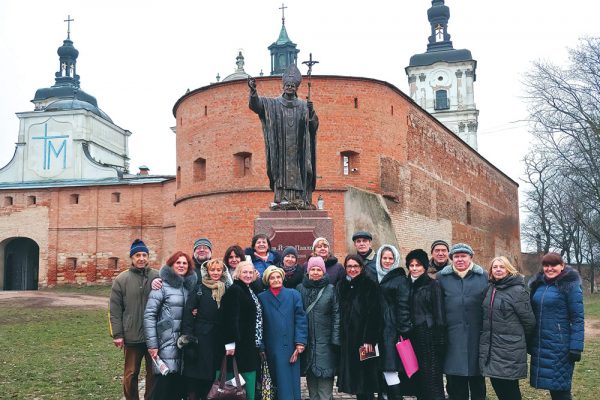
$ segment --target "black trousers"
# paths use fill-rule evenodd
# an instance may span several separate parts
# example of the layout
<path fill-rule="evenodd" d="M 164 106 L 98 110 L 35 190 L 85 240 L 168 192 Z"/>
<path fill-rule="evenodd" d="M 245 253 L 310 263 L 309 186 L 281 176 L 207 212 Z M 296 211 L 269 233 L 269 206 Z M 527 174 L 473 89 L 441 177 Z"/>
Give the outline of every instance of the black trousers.
<path fill-rule="evenodd" d="M 485 400 L 486 396 L 486 391 L 485 378 L 482 376 L 465 376 L 447 375 L 447 389 L 449 397 L 449 400 Z"/>
<path fill-rule="evenodd" d="M 519 386 L 519 380 L 511 380 L 495 378 L 490 378 L 491 383 L 494 390 L 499 400 L 521 400 L 522 397 Z"/>
<path fill-rule="evenodd" d="M 555 391 L 551 390 L 550 392 L 551 398 L 553 400 L 572 400 L 572 397 L 570 391 Z"/>
<path fill-rule="evenodd" d="M 196 379 L 189 377 L 184 377 L 186 384 L 187 392 L 188 396 L 188 400 L 202 400 L 206 399 L 206 397 L 212 386 L 213 380 Z"/>
<path fill-rule="evenodd" d="M 182 376 L 177 373 L 171 373 L 165 376 L 161 375 L 155 375 L 155 383 L 150 398 L 152 400 L 179 400 L 186 397 L 185 388 L 185 383 Z"/>

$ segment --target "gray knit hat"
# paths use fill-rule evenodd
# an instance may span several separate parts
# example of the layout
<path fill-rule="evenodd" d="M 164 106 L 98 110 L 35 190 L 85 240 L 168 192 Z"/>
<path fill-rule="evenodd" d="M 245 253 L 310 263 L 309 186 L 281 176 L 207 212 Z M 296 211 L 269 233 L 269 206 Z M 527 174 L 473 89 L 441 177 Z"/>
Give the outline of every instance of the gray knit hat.
<path fill-rule="evenodd" d="M 440 240 L 435 240 L 431 245 L 431 253 L 433 253 L 434 248 L 439 245 L 441 245 L 445 246 L 447 250 L 450 250 L 450 246 L 449 245 L 446 241 L 439 239 Z"/>
<path fill-rule="evenodd" d="M 453 245 L 449 253 L 450 258 L 452 258 L 454 254 L 460 253 L 464 253 L 468 254 L 472 257 L 474 253 L 473 249 L 468 244 L 462 243 L 458 243 L 454 245 Z"/>
<path fill-rule="evenodd" d="M 296 259 L 298 259 L 298 252 L 296 248 L 292 246 L 288 246 L 286 247 L 285 247 L 282 253 L 282 259 L 286 257 L 287 255 L 291 255 L 295 256 Z"/>
<path fill-rule="evenodd" d="M 207 247 L 212 251 L 212 245 L 211 241 L 207 238 L 203 237 L 198 239 L 194 242 L 193 248 L 194 252 L 200 245 L 203 245 Z"/>

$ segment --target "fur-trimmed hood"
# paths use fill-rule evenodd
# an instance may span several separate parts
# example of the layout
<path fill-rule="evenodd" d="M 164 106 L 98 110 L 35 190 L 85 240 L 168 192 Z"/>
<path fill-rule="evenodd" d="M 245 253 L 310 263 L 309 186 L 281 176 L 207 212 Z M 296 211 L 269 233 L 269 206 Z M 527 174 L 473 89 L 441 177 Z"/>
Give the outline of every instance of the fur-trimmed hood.
<path fill-rule="evenodd" d="M 450 275 L 454 273 L 454 270 L 452 265 L 451 264 L 444 267 L 440 272 L 439 270 L 439 274 L 444 275 Z M 480 266 L 476 264 L 472 263 L 473 264 L 473 268 L 471 270 L 473 273 L 481 275 L 485 275 L 485 270 Z"/>
<path fill-rule="evenodd" d="M 165 282 L 167 282 L 171 287 L 178 288 L 184 287 L 189 291 L 193 290 L 197 282 L 198 277 L 192 268 L 187 275 L 183 276 L 176 274 L 172 267 L 167 265 L 165 265 L 160 269 L 159 274 L 160 278 Z"/>
<path fill-rule="evenodd" d="M 559 276 L 556 279 L 553 283 L 555 284 L 560 292 L 566 293 L 570 291 L 574 286 L 581 286 L 582 282 L 581 278 L 577 270 L 573 269 L 572 267 L 566 266 Z M 547 283 L 545 280 L 543 272 L 540 271 L 530 279 L 528 284 L 531 290 L 531 295 L 542 285 Z"/>

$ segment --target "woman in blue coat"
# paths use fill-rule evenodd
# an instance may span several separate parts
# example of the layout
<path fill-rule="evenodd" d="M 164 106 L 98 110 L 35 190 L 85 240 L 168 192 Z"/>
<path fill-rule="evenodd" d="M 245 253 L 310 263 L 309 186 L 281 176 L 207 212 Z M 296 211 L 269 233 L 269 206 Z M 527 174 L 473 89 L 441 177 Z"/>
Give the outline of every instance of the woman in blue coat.
<path fill-rule="evenodd" d="M 574 367 L 574 363 L 580 360 L 583 349 L 584 333 L 584 312 L 581 280 L 577 271 L 565 265 L 564 261 L 558 253 L 548 253 L 542 259 L 542 269 L 530 282 L 532 307 L 537 321 L 530 346 L 531 360 L 530 382 L 532 387 L 549 390 L 553 400 L 571 400 L 571 386 Z"/>
<path fill-rule="evenodd" d="M 301 400 L 300 379 L 300 368 L 299 355 L 304 351 L 308 338 L 308 324 L 301 297 L 296 290 L 283 287 L 283 280 L 285 276 L 283 269 L 271 265 L 263 272 L 263 282 L 268 290 L 258 295 L 263 311 L 263 336 L 268 365 L 277 390 L 277 399 L 282 400 Z"/>

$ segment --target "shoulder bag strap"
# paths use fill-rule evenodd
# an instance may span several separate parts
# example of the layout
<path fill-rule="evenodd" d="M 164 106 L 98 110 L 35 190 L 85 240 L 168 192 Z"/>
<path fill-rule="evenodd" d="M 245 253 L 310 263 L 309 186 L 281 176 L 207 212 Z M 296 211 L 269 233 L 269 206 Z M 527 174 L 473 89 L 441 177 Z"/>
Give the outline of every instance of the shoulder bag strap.
<path fill-rule="evenodd" d="M 226 379 L 227 371 L 227 355 L 224 355 L 221 366 L 220 376 L 219 387 L 222 390 L 224 388 Z M 235 363 L 235 358 L 234 361 Z"/>
<path fill-rule="evenodd" d="M 240 380 L 240 376 L 238 370 L 237 364 L 235 356 L 233 356 L 232 364 L 233 364 L 234 375 L 237 389 L 241 389 L 242 388 Z"/>
<path fill-rule="evenodd" d="M 325 290 L 326 286 L 324 286 L 319 292 L 315 301 L 308 306 L 306 310 L 306 314 L 309 314 L 312 310 L 322 295 L 324 290 Z"/>

